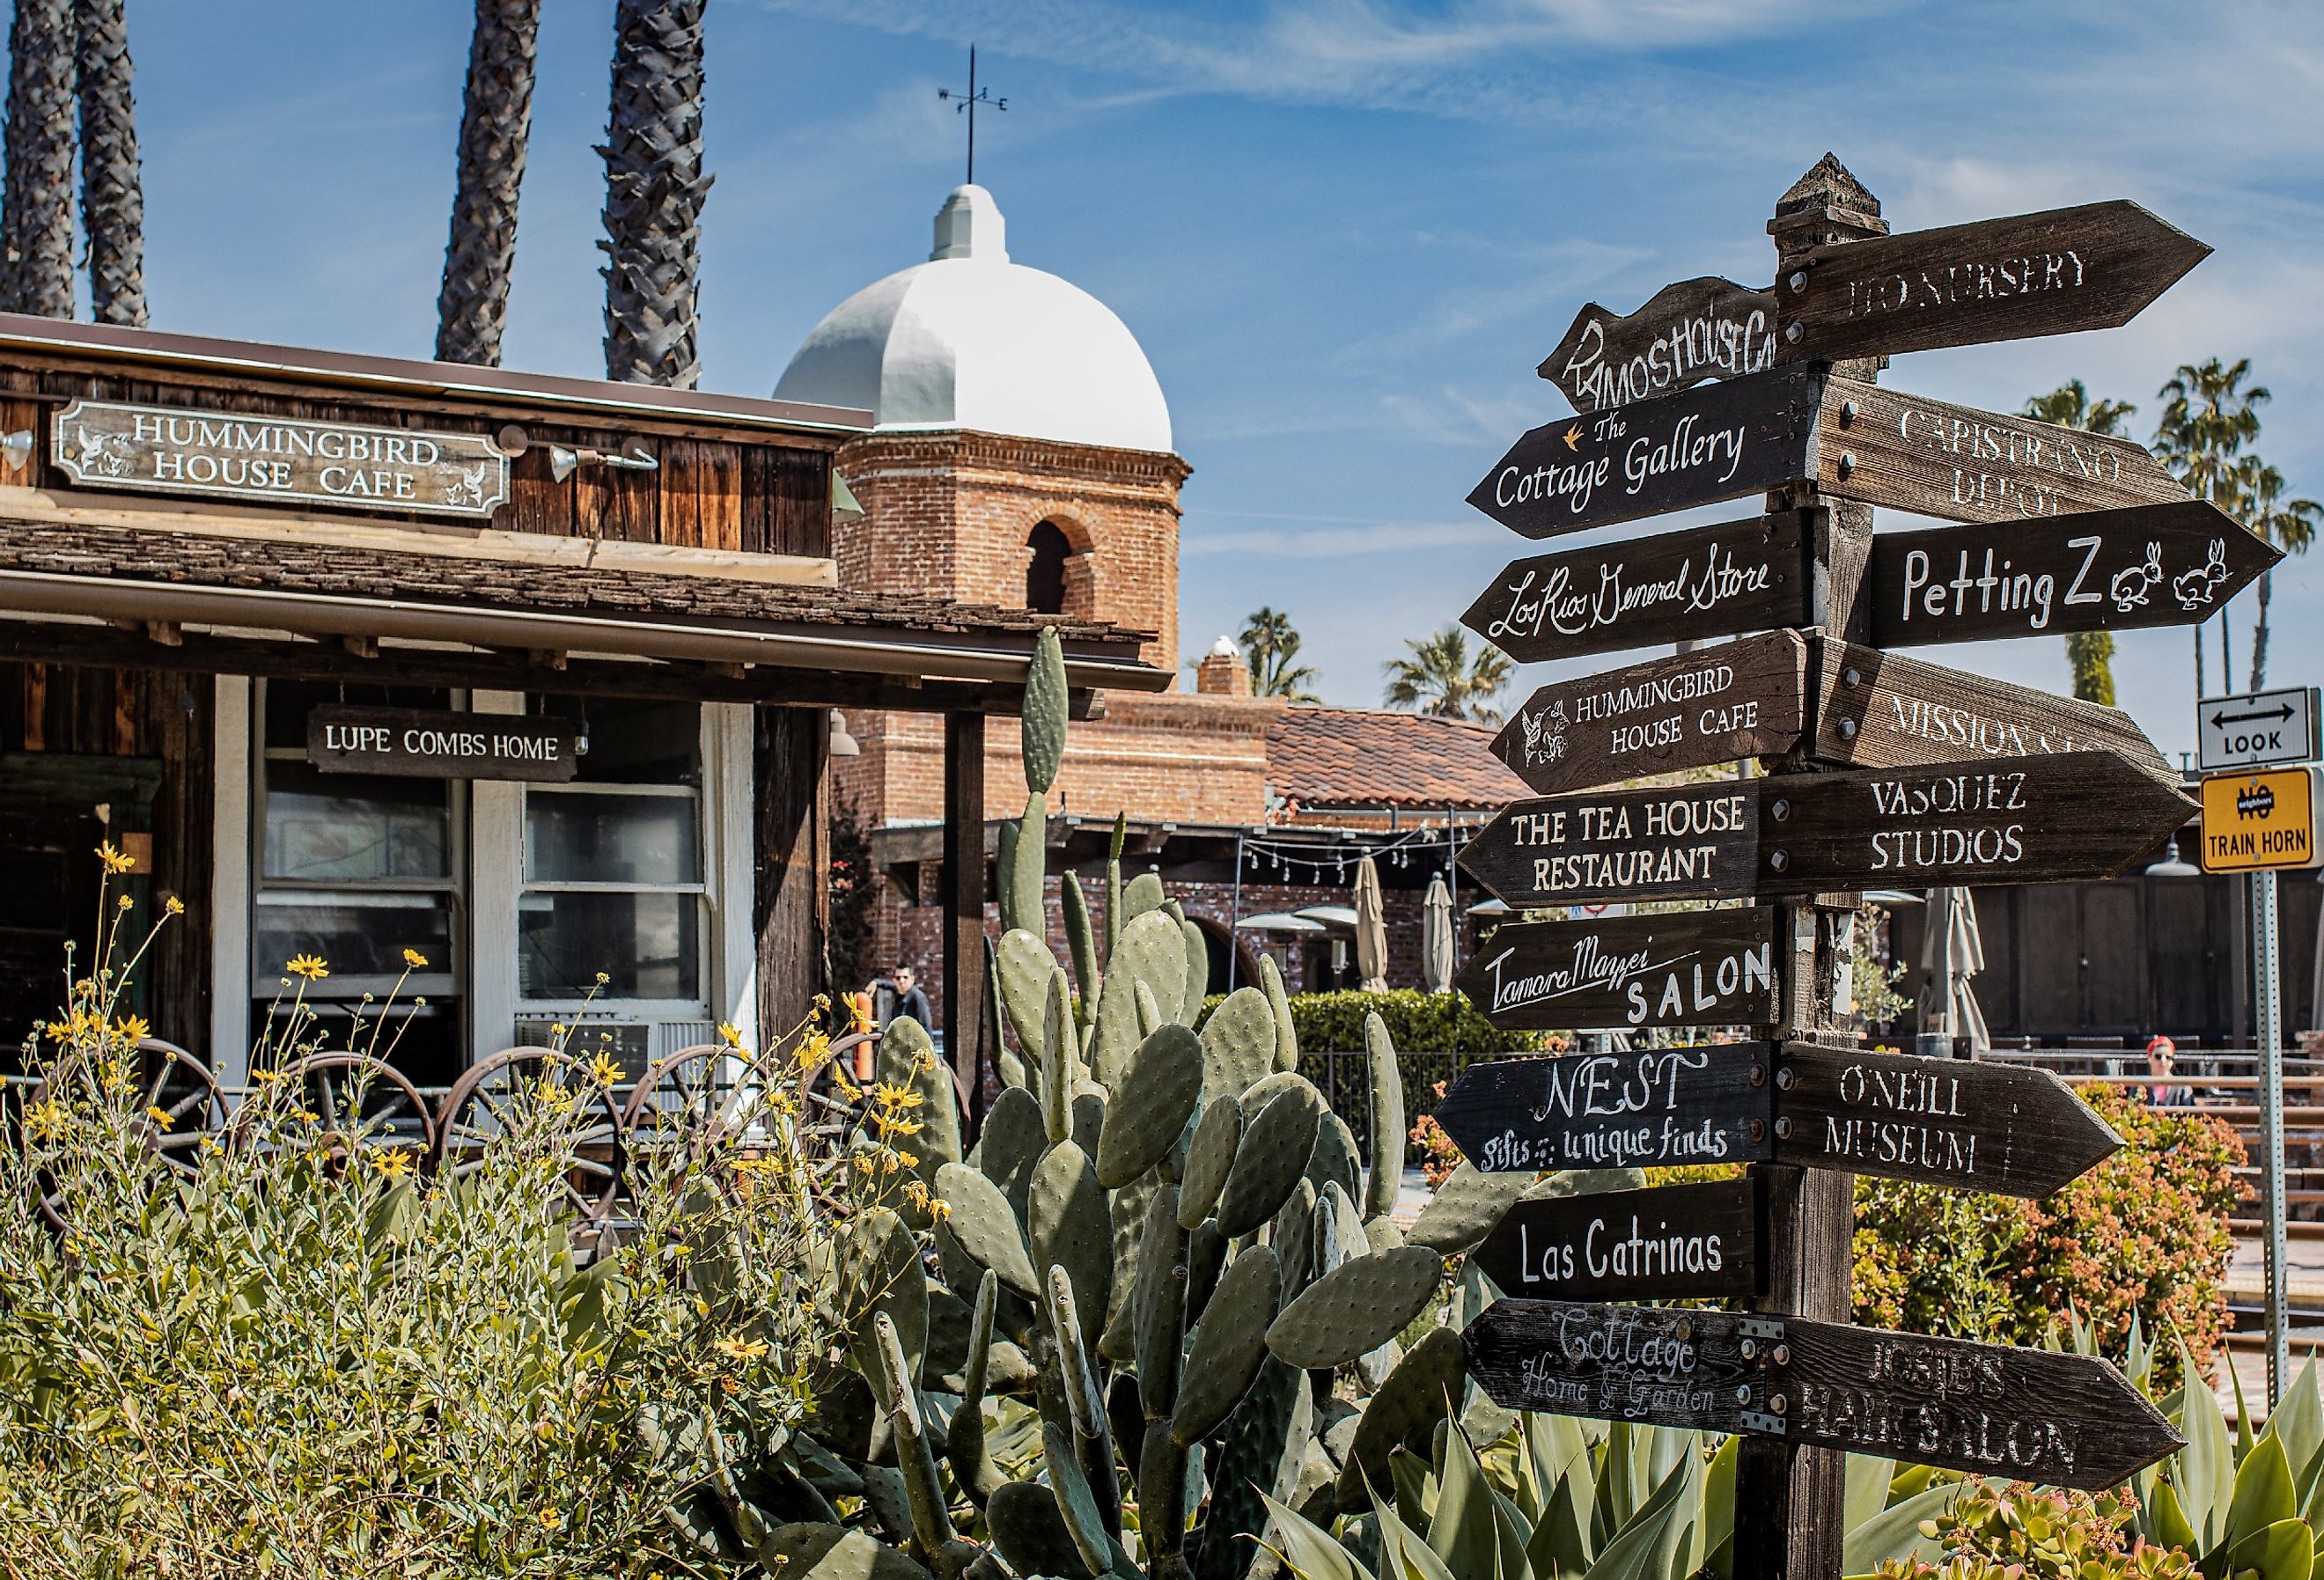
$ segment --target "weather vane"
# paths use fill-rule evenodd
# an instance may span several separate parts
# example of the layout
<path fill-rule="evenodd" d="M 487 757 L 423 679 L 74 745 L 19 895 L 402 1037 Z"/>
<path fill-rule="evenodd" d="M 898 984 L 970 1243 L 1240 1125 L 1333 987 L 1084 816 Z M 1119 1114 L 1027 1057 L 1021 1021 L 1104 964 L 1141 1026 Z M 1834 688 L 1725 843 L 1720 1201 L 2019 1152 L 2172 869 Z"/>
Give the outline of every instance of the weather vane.
<path fill-rule="evenodd" d="M 975 114 L 979 104 L 1004 113 L 1009 106 L 1006 97 L 995 98 L 976 85 L 976 49 L 972 45 L 970 51 L 969 88 L 964 95 L 946 88 L 939 88 L 939 100 L 956 101 L 955 109 L 967 115 L 967 182 L 973 185 Z"/>

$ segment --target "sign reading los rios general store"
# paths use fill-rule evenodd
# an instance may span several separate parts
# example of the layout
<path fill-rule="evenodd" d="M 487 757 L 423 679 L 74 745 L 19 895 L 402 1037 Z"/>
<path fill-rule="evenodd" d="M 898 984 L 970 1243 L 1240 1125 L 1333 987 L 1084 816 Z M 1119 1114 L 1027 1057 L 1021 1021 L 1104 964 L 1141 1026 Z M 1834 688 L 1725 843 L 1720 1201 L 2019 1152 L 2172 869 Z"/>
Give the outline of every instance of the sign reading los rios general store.
<path fill-rule="evenodd" d="M 251 502 L 488 518 L 509 496 L 508 454 L 483 436 L 318 421 L 268 415 L 76 400 L 52 419 L 52 462 L 78 485 L 108 489 L 223 496 Z"/>
<path fill-rule="evenodd" d="M 404 777 L 565 781 L 574 778 L 584 746 L 572 729 L 557 721 L 523 716 L 340 707 L 314 708 L 308 717 L 307 753 L 309 762 L 324 772 L 372 773 Z"/>

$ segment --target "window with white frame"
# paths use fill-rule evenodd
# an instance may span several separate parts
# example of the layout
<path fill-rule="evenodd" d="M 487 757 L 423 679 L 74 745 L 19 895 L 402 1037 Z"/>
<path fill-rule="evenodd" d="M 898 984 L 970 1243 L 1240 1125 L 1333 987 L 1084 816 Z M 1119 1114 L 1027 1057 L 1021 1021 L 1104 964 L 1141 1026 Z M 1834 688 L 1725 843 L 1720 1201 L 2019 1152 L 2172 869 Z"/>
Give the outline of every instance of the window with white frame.
<path fill-rule="evenodd" d="M 705 836 L 704 710 L 696 704 L 552 698 L 535 704 L 545 713 L 567 719 L 588 744 L 571 782 L 525 785 L 517 948 L 519 1001 L 529 1009 L 567 1009 L 594 990 L 599 1009 L 623 1003 L 646 1013 L 690 1018 L 706 1012 L 710 889 Z"/>

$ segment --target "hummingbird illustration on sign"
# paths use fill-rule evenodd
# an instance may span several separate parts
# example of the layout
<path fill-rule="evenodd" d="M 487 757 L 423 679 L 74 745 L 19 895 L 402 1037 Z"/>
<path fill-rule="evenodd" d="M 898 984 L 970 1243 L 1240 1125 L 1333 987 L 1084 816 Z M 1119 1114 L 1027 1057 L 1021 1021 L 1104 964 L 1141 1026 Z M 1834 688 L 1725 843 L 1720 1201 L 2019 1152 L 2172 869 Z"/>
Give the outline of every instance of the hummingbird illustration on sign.
<path fill-rule="evenodd" d="M 1563 437 L 1569 450 L 1578 450 L 1581 437 L 1581 430 L 1578 423 L 1569 429 Z"/>

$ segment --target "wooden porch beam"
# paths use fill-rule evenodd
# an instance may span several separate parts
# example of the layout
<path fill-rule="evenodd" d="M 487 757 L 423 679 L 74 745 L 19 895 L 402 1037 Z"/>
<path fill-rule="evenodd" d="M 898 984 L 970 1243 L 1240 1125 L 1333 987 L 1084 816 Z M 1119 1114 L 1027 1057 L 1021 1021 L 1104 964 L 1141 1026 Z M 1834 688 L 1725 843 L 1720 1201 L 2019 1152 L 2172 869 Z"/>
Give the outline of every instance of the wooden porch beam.
<path fill-rule="evenodd" d="M 944 766 L 945 786 L 942 861 L 943 958 L 946 1050 L 967 1105 L 971 1138 L 983 1117 L 983 1074 L 987 1054 L 982 1040 L 986 1020 L 984 806 L 985 717 L 981 713 L 955 712 L 945 715 Z"/>

